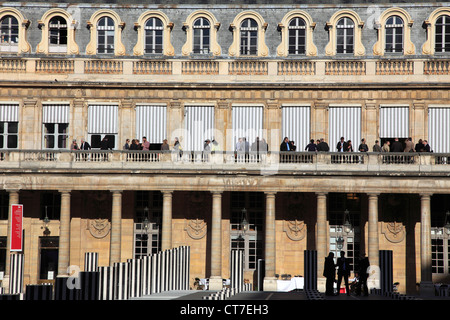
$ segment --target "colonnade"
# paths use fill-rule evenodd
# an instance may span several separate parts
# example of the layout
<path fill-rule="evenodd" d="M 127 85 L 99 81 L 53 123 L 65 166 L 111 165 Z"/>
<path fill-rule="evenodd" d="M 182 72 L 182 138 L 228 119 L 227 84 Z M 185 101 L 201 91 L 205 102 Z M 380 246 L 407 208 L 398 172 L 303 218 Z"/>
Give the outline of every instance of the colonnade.
<path fill-rule="evenodd" d="M 222 197 L 223 191 L 211 191 L 212 195 L 210 271 L 210 290 L 218 290 L 222 289 L 222 234 L 221 230 L 222 212 Z M 265 249 L 264 254 L 265 268 L 264 291 L 276 290 L 276 257 L 275 206 L 276 192 L 265 192 L 266 209 L 265 216 Z M 421 273 L 421 291 L 432 287 L 431 229 L 431 210 L 430 206 L 431 194 L 420 194 L 421 204 L 420 259 Z M 70 262 L 70 212 L 71 190 L 59 190 L 61 197 L 60 230 L 59 243 L 58 275 L 66 275 Z M 322 277 L 323 269 L 323 262 L 328 253 L 327 206 L 327 192 L 316 192 L 317 205 L 316 246 L 318 265 L 318 277 Z M 110 245 L 110 266 L 121 260 L 121 230 L 122 208 L 122 190 L 112 190 L 111 240 Z M 368 256 L 372 266 L 379 266 L 378 193 L 368 193 Z M 161 250 L 172 249 L 172 208 L 173 190 L 163 191 L 163 206 L 162 221 Z M 19 203 L 19 190 L 6 190 L 9 194 L 9 206 Z M 7 247 L 10 248 L 10 241 L 12 213 L 9 208 Z M 9 275 L 10 255 L 7 253 L 5 275 Z"/>

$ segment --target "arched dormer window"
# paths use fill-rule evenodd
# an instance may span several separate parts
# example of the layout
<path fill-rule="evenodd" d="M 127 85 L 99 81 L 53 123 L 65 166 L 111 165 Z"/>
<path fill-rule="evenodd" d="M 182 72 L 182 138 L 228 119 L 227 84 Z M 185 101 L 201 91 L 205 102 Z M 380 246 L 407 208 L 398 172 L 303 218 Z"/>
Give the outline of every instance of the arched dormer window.
<path fill-rule="evenodd" d="M 278 25 L 278 28 L 281 32 L 281 42 L 277 49 L 277 54 L 280 56 L 294 56 L 298 55 L 315 56 L 317 55 L 317 49 L 313 42 L 313 31 L 315 27 L 315 24 L 307 13 L 301 10 L 293 10 L 286 15 Z"/>
<path fill-rule="evenodd" d="M 121 21 L 117 13 L 111 10 L 99 10 L 93 14 L 88 22 L 88 26 L 90 30 L 90 41 L 86 48 L 86 54 L 90 55 L 99 54 L 109 54 L 119 56 L 125 55 L 125 46 L 123 45 L 121 37 L 123 28 L 125 27 L 125 23 Z"/>
<path fill-rule="evenodd" d="M 268 55 L 268 48 L 265 42 L 265 32 L 267 28 L 267 24 L 264 20 L 261 15 L 253 11 L 245 11 L 238 14 L 230 26 L 230 29 L 233 33 L 233 42 L 229 49 L 229 56 L 253 56 L 264 57 Z"/>
<path fill-rule="evenodd" d="M 163 13 L 159 11 L 147 11 L 142 14 L 134 25 L 134 26 L 138 33 L 138 40 L 133 50 L 134 55 L 157 54 L 162 54 L 168 56 L 174 56 L 174 49 L 170 41 L 170 34 L 173 27 L 173 23 L 169 21 L 168 17 Z"/>
<path fill-rule="evenodd" d="M 435 10 L 431 13 L 429 17 L 424 23 L 424 25 L 427 29 L 427 39 L 422 48 L 422 53 L 427 55 L 431 55 L 437 53 L 446 53 L 450 52 L 450 7 L 444 7 Z"/>
<path fill-rule="evenodd" d="M 46 54 L 52 53 L 69 54 L 79 54 L 79 48 L 75 41 L 75 32 L 78 22 L 74 20 L 70 14 L 64 10 L 60 9 L 51 9 L 44 14 L 42 18 L 38 23 L 38 27 L 41 29 L 42 35 L 41 41 L 37 47 L 36 52 Z"/>
<path fill-rule="evenodd" d="M 378 21 L 376 21 L 375 26 L 378 30 L 378 38 L 373 48 L 374 55 L 383 55 L 386 53 L 402 53 L 405 55 L 411 55 L 415 53 L 415 48 L 410 38 L 413 21 L 407 11 L 401 8 L 390 8 L 383 12 L 380 16 Z"/>
<path fill-rule="evenodd" d="M 402 19 L 398 16 L 394 15 L 389 17 L 386 21 L 385 28 L 385 52 L 403 52 L 403 34 L 404 24 Z"/>
<path fill-rule="evenodd" d="M 365 49 L 361 41 L 362 29 L 364 24 L 358 15 L 353 10 L 340 10 L 334 14 L 326 25 L 329 33 L 329 41 L 325 49 L 326 55 L 346 54 L 356 56 L 361 56 L 365 55 Z"/>
<path fill-rule="evenodd" d="M 217 56 L 221 54 L 221 48 L 217 42 L 218 32 L 220 25 L 214 15 L 205 10 L 198 10 L 189 15 L 185 22 L 183 24 L 183 28 L 186 33 L 186 42 L 182 48 L 182 53 L 185 57 L 192 53 L 197 54 L 212 54 L 213 56 Z"/>
<path fill-rule="evenodd" d="M 0 9 L 0 31 L 1 35 L 0 40 L 0 53 L 16 53 L 18 54 L 30 52 L 31 48 L 29 44 L 26 39 L 27 30 L 30 23 L 17 9 L 5 7 Z"/>

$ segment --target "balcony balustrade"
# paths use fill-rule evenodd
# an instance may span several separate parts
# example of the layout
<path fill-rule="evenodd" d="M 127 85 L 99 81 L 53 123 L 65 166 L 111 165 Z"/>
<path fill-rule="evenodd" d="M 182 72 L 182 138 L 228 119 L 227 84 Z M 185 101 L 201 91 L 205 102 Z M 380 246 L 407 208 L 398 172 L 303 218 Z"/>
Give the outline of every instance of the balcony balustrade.
<path fill-rule="evenodd" d="M 183 151 L 182 153 L 169 151 L 106 151 L 100 150 L 78 151 L 61 150 L 57 151 L 41 150 L 2 150 L 0 154 L 0 170 L 46 170 L 71 169 L 79 171 L 100 170 L 124 170 L 142 169 L 147 170 L 194 170 L 198 173 L 220 172 L 225 170 L 234 172 L 259 171 L 293 173 L 297 172 L 315 174 L 342 174 L 363 173 L 371 175 L 397 174 L 395 175 L 450 174 L 450 154 L 430 153 L 370 153 L 299 152 L 249 152 L 245 153 L 233 152 L 209 152 Z"/>

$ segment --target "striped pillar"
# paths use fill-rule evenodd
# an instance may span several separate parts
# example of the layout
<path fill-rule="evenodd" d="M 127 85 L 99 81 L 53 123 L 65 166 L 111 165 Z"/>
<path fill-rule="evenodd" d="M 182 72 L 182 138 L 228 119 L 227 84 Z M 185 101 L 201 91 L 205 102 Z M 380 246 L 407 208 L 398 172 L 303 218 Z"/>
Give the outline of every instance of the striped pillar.
<path fill-rule="evenodd" d="M 380 288 L 382 293 L 389 292 L 393 292 L 393 252 L 390 250 L 379 250 L 380 276 Z"/>
<path fill-rule="evenodd" d="M 45 283 L 47 284 L 35 285 L 26 285 L 25 294 L 25 300 L 30 300 L 34 301 L 39 300 L 39 301 L 44 300 L 53 300 L 53 285 L 51 284 Z"/>
<path fill-rule="evenodd" d="M 12 216 L 11 205 L 15 204 L 19 204 L 19 191 L 17 190 L 8 190 L 9 194 L 9 206 L 8 213 L 9 211 L 8 217 L 8 221 L 7 246 L 7 250 L 5 266 L 5 276 L 8 276 L 10 273 L 10 257 L 9 252 L 11 244 L 11 237 L 12 220 L 11 222 Z"/>
<path fill-rule="evenodd" d="M 24 255 L 19 253 L 15 253 L 10 255 L 10 267 L 9 290 L 9 294 L 18 294 L 23 293 L 23 286 L 24 264 Z"/>
<path fill-rule="evenodd" d="M 110 266 L 115 265 L 113 264 L 120 262 L 121 258 L 121 222 L 122 213 L 121 215 L 122 207 L 122 195 L 121 191 L 113 191 L 112 198 L 113 196 L 112 203 L 112 210 L 111 227 L 110 260 Z"/>
<path fill-rule="evenodd" d="M 212 192 L 212 198 L 213 202 L 212 204 L 211 239 L 211 274 L 209 282 L 209 286 L 210 290 L 222 290 L 222 272 L 221 274 L 222 266 L 222 240 L 221 242 L 222 236 L 221 228 L 222 218 L 222 192 Z"/>
<path fill-rule="evenodd" d="M 129 297 L 129 272 L 130 264 L 127 262 L 123 262 L 121 263 L 114 263 L 113 267 L 114 277 L 114 282 L 113 280 L 114 288 L 114 300 L 127 300 Z"/>
<path fill-rule="evenodd" d="M 140 259 L 128 259 L 127 261 L 129 265 L 129 271 L 128 275 L 129 279 L 129 297 L 133 298 L 136 297 L 140 297 L 142 293 L 142 262 L 143 260 L 139 258 Z"/>
<path fill-rule="evenodd" d="M 266 198 L 266 207 L 265 230 L 265 272 L 264 287 L 264 291 L 272 291 L 276 290 L 275 266 L 276 258 L 275 241 L 276 237 L 275 230 L 275 192 L 265 192 Z"/>
<path fill-rule="evenodd" d="M 230 275 L 230 280 L 231 288 L 238 290 L 238 292 L 243 290 L 244 278 L 243 274 L 244 266 L 244 251 L 242 250 L 231 250 L 231 255 L 230 268 L 231 266 Z"/>
<path fill-rule="evenodd" d="M 86 272 L 81 272 L 79 273 L 80 281 L 80 300 L 86 300 L 90 301 L 94 300 L 98 300 L 99 294 L 99 280 L 100 276 L 99 272 L 88 272 L 84 271 Z"/>
<path fill-rule="evenodd" d="M 173 191 L 163 191 L 163 212 L 162 223 L 161 246 L 162 251 L 172 248 L 172 203 Z"/>
<path fill-rule="evenodd" d="M 61 275 L 68 274 L 68 270 L 70 257 L 70 196 L 71 198 L 70 191 L 61 191 L 61 199 L 60 222 L 59 250 L 58 253 L 58 274 Z"/>
<path fill-rule="evenodd" d="M 86 252 L 85 254 L 84 267 L 84 271 L 89 272 L 94 272 L 98 271 L 98 253 L 96 252 Z"/>
<path fill-rule="evenodd" d="M 101 266 L 103 267 L 98 267 L 99 275 L 99 293 L 98 300 L 113 300 L 114 298 L 114 268 L 110 266 Z"/>
<path fill-rule="evenodd" d="M 143 296 L 150 295 L 151 293 L 151 281 L 152 261 L 151 256 L 142 256 L 141 259 L 141 280 L 142 278 L 141 289 L 142 287 L 141 294 Z"/>

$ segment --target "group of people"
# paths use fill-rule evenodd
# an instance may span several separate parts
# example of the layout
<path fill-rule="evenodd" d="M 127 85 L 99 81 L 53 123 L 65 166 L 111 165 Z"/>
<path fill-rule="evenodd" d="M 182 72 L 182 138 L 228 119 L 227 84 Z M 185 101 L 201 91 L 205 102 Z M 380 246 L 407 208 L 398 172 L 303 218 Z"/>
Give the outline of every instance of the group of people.
<path fill-rule="evenodd" d="M 250 145 L 250 144 L 245 137 L 240 137 L 237 142 L 235 146 L 235 151 L 239 153 L 250 152 L 248 151 L 255 152 L 267 152 L 268 150 L 268 145 L 264 138 L 260 139 L 259 137 L 256 137 L 255 141 Z"/>
<path fill-rule="evenodd" d="M 332 252 L 325 258 L 323 275 L 326 279 L 326 290 L 325 294 L 329 296 L 339 295 L 342 281 L 343 279 L 347 295 L 350 295 L 351 290 L 350 289 L 349 278 L 351 270 L 351 267 L 349 259 L 345 257 L 345 252 L 341 250 L 340 255 L 335 264 L 334 259 L 334 253 Z M 355 275 L 355 280 L 354 293 L 357 295 L 361 295 L 368 296 L 368 289 L 367 282 L 369 274 L 368 273 L 370 265 L 369 260 L 366 256 L 362 255 L 359 261 L 359 269 L 354 271 Z M 336 281 L 336 268 L 337 270 L 337 293 L 334 292 L 334 284 Z"/>
<path fill-rule="evenodd" d="M 399 140 L 399 138 L 395 138 L 392 144 L 387 139 L 381 147 L 379 140 L 376 140 L 372 148 L 372 152 L 433 152 L 427 140 L 419 139 L 418 143 L 414 145 L 410 136 L 405 142 L 405 147 Z M 304 151 L 326 152 L 330 150 L 328 145 L 322 137 L 320 140 L 311 139 L 305 148 Z M 336 152 L 355 152 L 353 145 L 351 140 L 346 140 L 342 136 L 336 145 Z M 294 141 L 290 141 L 288 137 L 285 137 L 280 146 L 280 151 L 296 151 L 296 147 Z M 363 152 L 369 152 L 369 148 L 364 138 L 363 138 L 356 151 Z"/>
<path fill-rule="evenodd" d="M 313 139 L 311 139 L 309 144 L 305 147 L 305 151 L 329 151 L 329 147 L 327 143 L 325 142 L 323 138 L 320 138 L 322 139 L 316 141 Z M 288 139 L 290 138 L 286 137 L 285 137 L 282 142 L 280 146 L 280 151 L 296 151 L 297 148 L 294 141 Z"/>
<path fill-rule="evenodd" d="M 142 138 L 142 142 L 141 143 L 139 139 L 132 139 L 130 143 L 130 139 L 126 139 L 126 141 L 124 145 L 123 146 L 123 150 L 150 150 L 150 143 L 145 136 Z M 160 149 L 164 151 L 168 151 L 169 149 L 169 145 L 167 139 L 164 139 Z"/>

